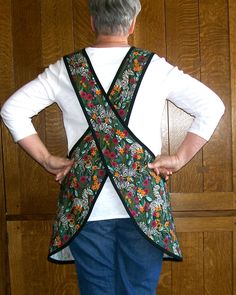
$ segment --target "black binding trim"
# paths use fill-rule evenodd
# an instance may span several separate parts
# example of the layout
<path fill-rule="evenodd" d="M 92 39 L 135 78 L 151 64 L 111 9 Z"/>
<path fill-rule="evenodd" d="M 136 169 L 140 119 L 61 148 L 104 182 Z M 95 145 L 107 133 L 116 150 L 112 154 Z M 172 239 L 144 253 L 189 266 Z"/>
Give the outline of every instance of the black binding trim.
<path fill-rule="evenodd" d="M 82 98 L 81 98 L 77 88 L 75 82 L 72 78 L 68 63 L 67 62 L 66 57 L 64 57 L 64 62 L 66 66 L 70 79 L 76 94 L 82 108 L 87 121 L 94 138 L 94 140 L 100 153 L 101 158 L 106 169 L 108 175 L 114 187 L 131 219 L 134 223 L 136 227 L 143 236 L 152 244 L 163 252 L 170 256 L 170 260 L 182 261 L 182 257 L 168 251 L 156 243 L 145 234 L 140 228 L 134 219 L 127 206 L 122 196 L 113 179 L 113 177 L 108 168 L 103 154 L 98 141 L 96 137 L 95 131 L 94 131 L 88 115 L 85 109 Z M 116 115 L 118 119 L 125 129 L 128 129 L 128 131 L 141 146 L 145 149 L 155 158 L 155 157 L 152 151 L 142 143 L 126 125 L 122 120 L 112 104 L 106 94 L 102 86 L 100 87 L 109 105 Z M 91 67 L 91 70 L 94 75 L 94 77 L 99 86 L 101 85 L 100 81 L 97 77 L 95 72 L 89 59 L 88 58 L 88 63 Z M 49 257 L 65 248 L 65 245 L 51 253 Z M 71 242 L 72 238 L 75 238 L 77 231 L 76 234 L 67 242 L 67 246 Z M 87 55 L 84 48 L 82 51 L 87 57 Z M 134 48 L 132 46 L 128 53 Z M 88 220 L 90 213 L 85 220 Z M 54 262 L 56 260 L 49 258 Z M 150 57 L 149 62 L 150 64 L 151 59 Z M 125 60 L 128 55 L 123 59 Z M 89 210 L 91 214 L 92 210 Z M 83 226 L 85 224 L 84 220 Z M 81 227 L 79 231 L 80 233 Z"/>

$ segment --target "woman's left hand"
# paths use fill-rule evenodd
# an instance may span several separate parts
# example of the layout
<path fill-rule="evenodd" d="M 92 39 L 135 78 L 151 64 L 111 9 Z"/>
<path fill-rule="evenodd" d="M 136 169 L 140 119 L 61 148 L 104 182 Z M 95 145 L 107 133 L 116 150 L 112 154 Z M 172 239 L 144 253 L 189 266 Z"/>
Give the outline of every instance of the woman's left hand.
<path fill-rule="evenodd" d="M 156 173 L 157 174 L 168 180 L 169 176 L 173 173 L 179 170 L 182 166 L 179 159 L 177 155 L 158 155 L 153 162 L 148 164 L 148 166 L 149 168 L 154 170 Z"/>

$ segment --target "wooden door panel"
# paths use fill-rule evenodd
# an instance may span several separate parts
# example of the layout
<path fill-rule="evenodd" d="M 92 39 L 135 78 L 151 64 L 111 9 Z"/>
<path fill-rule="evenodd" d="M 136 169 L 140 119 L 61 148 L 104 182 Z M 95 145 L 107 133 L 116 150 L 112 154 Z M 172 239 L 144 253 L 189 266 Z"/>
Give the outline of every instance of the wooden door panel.
<path fill-rule="evenodd" d="M 214 90 L 221 97 L 224 102 L 226 109 L 224 116 L 216 131 L 210 141 L 205 147 L 203 153 L 203 166 L 205 167 L 204 180 L 204 191 L 232 191 L 232 172 L 231 165 L 232 161 L 231 146 L 232 140 L 231 136 L 230 91 L 230 70 L 229 35 L 228 27 L 229 25 L 228 14 L 228 5 L 226 0 L 218 0 L 213 2 L 209 0 L 199 0 L 200 26 L 200 39 L 201 61 L 201 81 Z"/>
<path fill-rule="evenodd" d="M 228 295 L 232 294 L 233 286 L 233 269 L 232 267 L 233 255 L 235 255 L 232 250 L 233 248 L 233 232 L 227 231 L 223 232 L 204 232 L 204 247 L 205 257 L 204 261 L 205 287 L 205 294 L 223 294 Z"/>
<path fill-rule="evenodd" d="M 178 235 L 180 240 L 182 251 L 183 251 L 184 259 L 183 263 L 173 263 L 172 268 L 172 295 L 188 295 L 190 294 L 195 295 L 199 295 L 204 294 L 204 278 L 203 261 L 204 253 L 203 232 L 180 232 Z"/>
<path fill-rule="evenodd" d="M 182 263 L 166 261 L 164 263 L 157 294 L 176 294 L 185 295 L 194 294 L 198 295 L 209 294 L 219 295 L 226 294 L 232 294 L 233 282 L 233 271 L 235 271 L 233 264 L 233 258 L 236 248 L 234 242 L 235 218 L 227 219 L 229 218 L 176 218 L 176 223 L 178 231 L 178 235 L 184 255 L 184 259 Z M 8 223 L 10 272 L 11 278 L 11 289 L 12 295 L 39 294 L 49 295 L 66 294 L 78 294 L 76 276 L 74 265 L 57 265 L 47 262 L 46 258 L 48 250 L 49 238 L 51 231 L 51 221 L 34 221 L 12 221 Z"/>
<path fill-rule="evenodd" d="M 58 295 L 67 294 L 76 295 L 78 294 L 77 279 L 74 265 L 59 265 L 50 263 L 46 259 L 47 255 L 52 222 L 50 221 L 29 221 L 12 221 L 8 223 L 9 249 L 10 272 L 11 282 L 11 295 L 36 295 L 40 294 L 45 295 Z"/>
<path fill-rule="evenodd" d="M 152 51 L 157 52 L 157 54 L 161 56 L 165 56 L 166 54 L 165 37 L 166 39 L 165 32 L 164 20 L 165 16 L 165 5 L 164 0 L 156 1 L 146 0 L 141 1 L 142 5 L 142 14 L 137 19 L 136 29 L 133 38 L 133 44 L 138 47 L 145 48 Z"/>
<path fill-rule="evenodd" d="M 95 38 L 93 33 L 90 27 L 90 19 L 87 1 L 81 0 L 77 1 L 73 1 L 74 21 L 73 20 L 74 34 L 74 43 L 75 49 L 77 49 L 85 47 L 94 43 Z"/>
<path fill-rule="evenodd" d="M 180 69 L 200 80 L 200 63 L 199 40 L 199 19 L 198 1 L 186 0 L 180 0 L 176 1 L 166 0 L 166 19 L 167 51 L 167 60 L 174 65 L 178 65 Z M 201 192 L 203 189 L 203 175 L 200 167 L 202 167 L 202 153 L 199 153 L 191 162 L 172 178 L 171 185 L 171 192 L 178 192 L 186 193 L 190 192 Z M 173 104 L 169 103 L 169 136 L 170 152 L 173 154 L 181 143 L 193 121 L 193 118 L 174 106 Z M 191 174 L 191 182 L 189 178 Z"/>
<path fill-rule="evenodd" d="M 0 66 L 0 106 L 14 90 L 14 76 L 12 56 L 12 36 L 11 32 L 12 26 L 11 1 L 0 0 Z M 3 124 L 0 117 L 0 185 L 0 240 L 0 294 L 8 294 L 9 275 L 8 274 L 7 238 L 6 223 L 6 193 L 5 189 L 6 185 L 5 171 L 4 168 L 6 168 L 4 165 L 6 155 L 3 148 L 3 138 L 5 134 L 5 128 L 3 128 Z"/>

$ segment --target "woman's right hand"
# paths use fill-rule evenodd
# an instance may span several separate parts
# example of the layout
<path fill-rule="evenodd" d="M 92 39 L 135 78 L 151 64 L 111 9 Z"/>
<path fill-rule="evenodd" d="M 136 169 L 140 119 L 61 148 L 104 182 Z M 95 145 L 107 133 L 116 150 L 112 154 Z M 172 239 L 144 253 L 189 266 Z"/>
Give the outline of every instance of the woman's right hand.
<path fill-rule="evenodd" d="M 45 160 L 43 164 L 43 167 L 49 172 L 55 175 L 55 180 L 60 183 L 61 183 L 64 178 L 70 170 L 74 162 L 74 160 L 72 160 L 65 158 L 51 155 L 50 153 L 47 158 Z"/>

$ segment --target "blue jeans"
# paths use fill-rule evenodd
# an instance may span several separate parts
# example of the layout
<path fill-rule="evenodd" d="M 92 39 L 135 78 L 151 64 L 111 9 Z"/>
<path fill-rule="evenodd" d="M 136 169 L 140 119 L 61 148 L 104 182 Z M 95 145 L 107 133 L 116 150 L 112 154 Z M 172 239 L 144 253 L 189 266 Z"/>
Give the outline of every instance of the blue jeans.
<path fill-rule="evenodd" d="M 70 247 L 72 253 L 74 257 L 78 276 L 78 281 L 81 295 L 155 295 L 158 282 L 162 266 L 163 252 L 158 249 L 145 239 L 137 229 L 133 222 L 129 217 L 122 219 L 117 219 L 97 221 L 91 221 L 86 224 L 78 236 L 71 242 Z"/>

